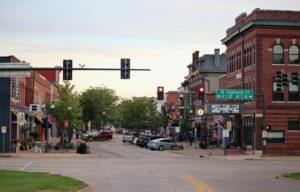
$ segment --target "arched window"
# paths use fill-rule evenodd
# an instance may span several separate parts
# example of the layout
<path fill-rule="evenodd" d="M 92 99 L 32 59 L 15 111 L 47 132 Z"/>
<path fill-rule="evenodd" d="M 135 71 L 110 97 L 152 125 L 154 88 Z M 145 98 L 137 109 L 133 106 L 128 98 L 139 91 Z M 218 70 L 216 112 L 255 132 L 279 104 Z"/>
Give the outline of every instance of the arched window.
<path fill-rule="evenodd" d="M 289 64 L 299 64 L 299 48 L 295 45 L 293 45 L 289 47 Z"/>
<path fill-rule="evenodd" d="M 273 56 L 272 63 L 275 64 L 284 64 L 284 54 L 283 47 L 280 45 L 275 45 L 273 48 Z"/>

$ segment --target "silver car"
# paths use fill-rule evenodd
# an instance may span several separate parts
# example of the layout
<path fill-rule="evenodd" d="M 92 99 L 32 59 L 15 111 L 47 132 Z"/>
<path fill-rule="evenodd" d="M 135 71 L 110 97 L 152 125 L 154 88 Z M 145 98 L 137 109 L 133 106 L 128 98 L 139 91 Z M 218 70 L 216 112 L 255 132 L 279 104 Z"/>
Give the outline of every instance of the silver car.
<path fill-rule="evenodd" d="M 148 148 L 152 150 L 158 150 L 162 151 L 163 150 L 169 150 L 167 149 L 174 150 L 183 150 L 183 148 L 184 148 L 182 144 L 175 141 L 171 139 L 165 138 L 158 138 L 160 139 L 151 140 L 153 141 L 148 141 L 147 145 L 147 149 Z"/>

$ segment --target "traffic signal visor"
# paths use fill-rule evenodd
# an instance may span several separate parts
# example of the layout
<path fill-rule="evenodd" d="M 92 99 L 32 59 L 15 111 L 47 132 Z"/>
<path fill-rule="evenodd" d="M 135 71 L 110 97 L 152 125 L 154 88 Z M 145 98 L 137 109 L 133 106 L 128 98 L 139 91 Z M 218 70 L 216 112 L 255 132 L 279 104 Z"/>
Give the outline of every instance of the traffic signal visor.
<path fill-rule="evenodd" d="M 164 98 L 164 87 L 160 86 L 158 86 L 157 89 L 157 99 L 159 100 L 163 100 Z"/>

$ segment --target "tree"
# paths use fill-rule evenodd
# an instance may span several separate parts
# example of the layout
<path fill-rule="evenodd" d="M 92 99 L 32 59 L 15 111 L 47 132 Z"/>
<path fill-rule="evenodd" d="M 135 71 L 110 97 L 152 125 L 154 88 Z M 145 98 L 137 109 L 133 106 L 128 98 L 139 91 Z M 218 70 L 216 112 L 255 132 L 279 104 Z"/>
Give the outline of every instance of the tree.
<path fill-rule="evenodd" d="M 184 111 L 184 115 L 182 119 L 180 121 L 180 127 L 183 134 L 183 135 L 187 135 L 192 129 L 190 118 L 190 110 L 187 106 Z"/>
<path fill-rule="evenodd" d="M 161 108 L 160 119 L 161 117 L 161 126 L 166 127 L 168 126 L 169 118 L 169 116 L 167 112 L 166 105 L 162 105 Z"/>
<path fill-rule="evenodd" d="M 58 88 L 58 92 L 60 96 L 60 101 L 55 103 L 55 107 L 53 108 L 48 107 L 47 111 L 48 111 L 56 117 L 58 129 L 61 135 L 61 142 L 65 143 L 64 139 L 66 138 L 64 136 L 65 132 L 65 124 L 64 126 L 65 121 L 68 121 L 70 130 L 74 129 L 80 129 L 83 127 L 83 123 L 81 119 L 82 115 L 82 110 L 80 106 L 79 97 L 77 93 L 73 91 L 75 85 L 71 85 L 69 81 L 64 81 L 64 83 Z"/>
<path fill-rule="evenodd" d="M 150 100 L 145 98 L 138 99 L 128 100 L 123 100 L 119 105 L 117 111 L 116 119 L 118 120 L 120 125 L 125 128 L 131 130 L 138 132 L 149 129 L 156 131 L 161 123 L 158 115 L 156 109 L 156 103 L 151 98 Z"/>
<path fill-rule="evenodd" d="M 91 87 L 84 92 L 83 92 L 80 98 L 80 102 L 83 109 L 83 120 L 86 124 L 91 123 L 91 127 L 97 129 L 104 128 L 104 127 L 108 122 L 112 123 L 114 120 L 114 113 L 118 98 L 115 94 L 115 91 L 111 89 L 104 87 Z"/>

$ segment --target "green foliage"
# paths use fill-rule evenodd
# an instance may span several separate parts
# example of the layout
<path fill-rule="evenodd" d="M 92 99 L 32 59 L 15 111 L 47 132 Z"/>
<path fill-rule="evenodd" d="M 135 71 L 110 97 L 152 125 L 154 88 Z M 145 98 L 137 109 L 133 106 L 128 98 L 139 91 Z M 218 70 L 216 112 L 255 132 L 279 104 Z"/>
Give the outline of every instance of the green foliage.
<path fill-rule="evenodd" d="M 292 179 L 300 180 L 300 172 L 298 173 L 290 173 L 284 174 L 281 176 L 286 177 Z"/>
<path fill-rule="evenodd" d="M 139 131 L 149 129 L 153 130 L 157 130 L 160 125 L 161 127 L 161 122 L 160 118 L 157 113 L 156 108 L 156 102 L 153 101 L 155 100 L 149 99 L 151 100 L 144 98 L 137 98 L 139 99 L 127 100 L 123 100 L 119 105 L 117 111 L 116 119 L 122 127 L 139 132 Z"/>
<path fill-rule="evenodd" d="M 80 105 L 80 99 L 79 95 L 75 92 L 73 90 L 75 85 L 71 85 L 69 81 L 64 81 L 64 84 L 59 87 L 58 92 L 60 96 L 60 101 L 55 103 L 55 107 L 53 108 L 52 109 L 49 105 L 47 108 L 47 112 L 52 115 L 56 116 L 57 124 L 58 127 L 60 131 L 64 131 L 64 120 L 69 120 L 69 126 L 76 129 L 83 129 L 83 125 L 84 125 L 81 119 L 82 115 L 82 109 Z"/>
<path fill-rule="evenodd" d="M 162 105 L 161 108 L 161 113 L 159 114 L 160 116 L 161 122 L 161 126 L 163 127 L 167 127 L 169 122 L 169 114 L 168 116 L 166 105 Z"/>
<path fill-rule="evenodd" d="M 83 111 L 83 120 L 87 125 L 89 121 L 90 123 L 91 121 L 91 128 L 95 128 L 98 129 L 104 127 L 109 121 L 110 123 L 114 121 L 114 112 L 118 98 L 115 94 L 114 90 L 103 87 L 92 87 L 83 92 L 81 96 L 80 101 Z"/>
<path fill-rule="evenodd" d="M 192 128 L 192 127 L 190 119 L 190 110 L 187 106 L 184 111 L 184 115 L 183 117 L 180 121 L 180 125 L 181 131 L 184 133 L 182 134 L 186 134 L 193 129 Z"/>
<path fill-rule="evenodd" d="M 15 192 L 20 191 L 24 192 L 45 191 L 52 191 L 61 192 L 65 191 L 74 192 L 84 188 L 87 186 L 84 182 L 67 177 L 57 175 L 53 175 L 45 173 L 36 173 L 13 171 L 4 170 L 0 170 L 0 181 L 1 191 L 6 191 Z"/>

